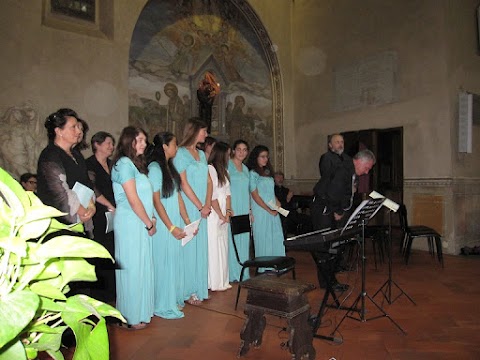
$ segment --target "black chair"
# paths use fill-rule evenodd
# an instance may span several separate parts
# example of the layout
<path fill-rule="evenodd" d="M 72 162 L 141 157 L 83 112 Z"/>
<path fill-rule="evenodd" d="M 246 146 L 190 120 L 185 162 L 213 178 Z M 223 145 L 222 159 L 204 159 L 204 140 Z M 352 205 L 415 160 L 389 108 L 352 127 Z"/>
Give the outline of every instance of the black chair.
<path fill-rule="evenodd" d="M 250 219 L 250 215 L 240 215 L 238 216 L 234 216 L 230 218 L 230 225 L 232 237 L 236 258 L 238 262 L 242 267 L 238 287 L 235 305 L 235 311 L 237 308 L 245 269 L 255 268 L 255 275 L 258 275 L 259 269 L 264 268 L 268 269 L 267 271 L 278 276 L 282 275 L 292 270 L 293 279 L 295 279 L 295 264 L 296 262 L 294 258 L 286 256 L 260 256 L 249 259 L 242 262 L 239 256 L 236 242 L 239 241 L 237 235 L 244 233 L 250 233 L 249 241 L 252 241 L 252 245 L 254 242 L 253 235 L 251 230 Z"/>
<path fill-rule="evenodd" d="M 365 228 L 365 239 L 369 238 L 372 242 L 375 270 L 378 270 L 377 263 L 377 253 L 378 251 L 379 260 L 382 264 L 384 261 L 388 237 L 388 227 L 383 225 L 367 225 Z"/>
<path fill-rule="evenodd" d="M 400 223 L 403 233 L 403 239 L 401 245 L 401 250 L 404 256 L 406 265 L 407 264 L 410 256 L 413 239 L 418 238 L 426 238 L 428 242 L 429 253 L 433 256 L 435 251 L 434 246 L 436 248 L 438 259 L 442 266 L 444 267 L 442 247 L 441 236 L 439 233 L 430 227 L 421 225 L 408 226 L 407 210 L 405 205 L 401 203 L 399 210 Z"/>

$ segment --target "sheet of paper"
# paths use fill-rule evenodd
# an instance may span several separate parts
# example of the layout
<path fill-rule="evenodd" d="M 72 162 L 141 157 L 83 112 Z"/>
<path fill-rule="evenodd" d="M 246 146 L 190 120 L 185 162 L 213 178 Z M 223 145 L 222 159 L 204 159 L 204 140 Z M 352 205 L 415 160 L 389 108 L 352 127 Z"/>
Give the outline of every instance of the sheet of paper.
<path fill-rule="evenodd" d="M 374 199 L 385 198 L 383 195 L 375 191 L 372 191 L 369 195 L 370 197 Z"/>
<path fill-rule="evenodd" d="M 109 232 L 113 231 L 113 223 L 114 213 L 109 211 L 107 211 L 106 213 L 105 211 L 106 221 L 106 228 L 105 233 L 109 233 Z"/>
<path fill-rule="evenodd" d="M 198 229 L 200 222 L 201 219 L 197 219 L 199 220 L 194 221 L 189 224 L 185 226 L 184 231 L 186 234 L 187 235 L 183 238 L 182 239 L 182 246 L 184 246 L 190 241 L 193 239 L 195 231 Z"/>
<path fill-rule="evenodd" d="M 81 204 L 84 208 L 87 208 L 90 202 L 94 195 L 94 191 L 88 187 L 82 184 L 83 183 L 76 182 L 73 187 L 72 189 L 77 195 Z"/>
<path fill-rule="evenodd" d="M 277 206 L 275 202 L 272 200 L 268 202 L 268 206 L 269 205 L 271 209 L 275 210 L 283 216 L 286 217 L 289 215 L 289 211 L 281 207 Z"/>
<path fill-rule="evenodd" d="M 372 191 L 369 195 L 370 197 L 374 199 L 385 198 L 385 201 L 383 202 L 383 206 L 387 207 L 389 209 L 395 212 L 399 209 L 399 204 L 388 198 L 386 198 L 381 194 L 375 191 Z"/>

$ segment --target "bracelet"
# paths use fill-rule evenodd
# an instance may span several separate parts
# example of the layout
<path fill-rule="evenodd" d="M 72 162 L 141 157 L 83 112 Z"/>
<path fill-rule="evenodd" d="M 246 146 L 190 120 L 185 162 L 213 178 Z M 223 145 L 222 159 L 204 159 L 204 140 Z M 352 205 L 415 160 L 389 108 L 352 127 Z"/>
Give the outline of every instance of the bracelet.
<path fill-rule="evenodd" d="M 198 211 L 202 211 L 203 207 L 202 205 L 202 207 L 198 209 Z"/>
<path fill-rule="evenodd" d="M 145 227 L 146 230 L 149 231 L 154 227 L 153 221 L 152 224 L 150 227 L 146 226 Z"/>
<path fill-rule="evenodd" d="M 233 211 L 230 209 L 226 209 L 227 214 L 228 213 L 231 213 Z"/>
<path fill-rule="evenodd" d="M 172 225 L 169 230 L 169 231 L 171 234 L 176 227 L 175 225 Z"/>

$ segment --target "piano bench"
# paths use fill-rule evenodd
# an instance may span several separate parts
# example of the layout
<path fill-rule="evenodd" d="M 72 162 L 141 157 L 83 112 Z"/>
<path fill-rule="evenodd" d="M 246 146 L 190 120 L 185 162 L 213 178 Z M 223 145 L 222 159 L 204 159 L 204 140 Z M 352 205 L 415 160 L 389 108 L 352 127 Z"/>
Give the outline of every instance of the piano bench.
<path fill-rule="evenodd" d="M 260 347 L 263 333 L 266 324 L 265 313 L 287 319 L 287 331 L 289 335 L 288 347 L 293 359 L 301 359 L 305 354 L 310 359 L 315 359 L 316 352 L 312 344 L 313 336 L 313 330 L 308 322 L 310 306 L 305 293 L 315 288 L 312 284 L 301 282 L 291 279 L 268 275 L 261 275 L 242 282 L 242 287 L 248 290 L 247 299 L 244 312 L 247 316 L 240 334 L 241 342 L 238 357 L 247 354 L 251 345 L 255 347 Z"/>

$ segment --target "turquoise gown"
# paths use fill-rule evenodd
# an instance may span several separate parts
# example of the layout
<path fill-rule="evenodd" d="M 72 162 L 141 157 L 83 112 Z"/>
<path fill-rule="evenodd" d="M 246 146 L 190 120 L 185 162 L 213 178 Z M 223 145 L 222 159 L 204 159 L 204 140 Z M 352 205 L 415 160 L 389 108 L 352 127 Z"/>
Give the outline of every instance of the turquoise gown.
<path fill-rule="evenodd" d="M 116 204 L 116 209 L 114 219 L 115 257 L 118 267 L 116 271 L 116 291 L 117 295 L 116 306 L 126 319 L 128 324 L 135 325 L 142 322 L 149 323 L 154 312 L 154 280 L 152 246 L 152 237 L 149 236 L 144 224 L 134 212 L 129 203 L 122 185 L 129 180 L 134 179 L 137 193 L 148 215 L 153 217 L 153 192 L 151 183 L 146 174 L 141 174 L 131 160 L 122 156 L 112 168 L 111 176 Z"/>
<path fill-rule="evenodd" d="M 230 178 L 231 200 L 231 205 L 234 215 L 242 215 L 249 214 L 250 210 L 249 172 L 247 167 L 242 163 L 242 170 L 240 173 L 231 159 L 227 165 Z M 238 263 L 233 245 L 231 233 L 229 230 L 229 247 L 228 251 L 229 257 L 228 261 L 229 267 L 229 278 L 230 282 L 239 281 L 240 277 L 241 267 Z M 249 258 L 250 240 L 249 233 L 236 235 L 238 253 L 241 261 L 243 262 Z M 249 274 L 248 270 L 245 270 L 243 280 L 249 279 Z"/>
<path fill-rule="evenodd" d="M 251 201 L 252 213 L 254 217 L 253 228 L 253 232 L 256 256 L 285 256 L 285 248 L 283 244 L 284 238 L 281 225 L 280 214 L 273 216 L 257 204 L 252 197 Z M 250 191 L 258 190 L 258 194 L 267 205 L 271 201 L 275 202 L 274 185 L 274 177 L 260 176 L 256 171 L 250 170 Z"/>
<path fill-rule="evenodd" d="M 165 319 L 175 319 L 184 317 L 184 313 L 178 309 L 178 305 L 183 306 L 183 276 L 184 272 L 181 253 L 182 248 L 181 241 L 177 240 L 161 220 L 155 208 L 155 215 L 157 219 L 157 231 L 153 238 L 153 256 L 155 279 L 155 303 L 154 314 Z M 170 197 L 166 198 L 161 197 L 161 201 L 173 225 L 182 227 L 183 223 L 180 213 L 177 190 L 175 189 L 173 193 Z M 163 174 L 159 164 L 157 162 L 153 162 L 148 165 L 150 179 L 153 187 L 153 192 L 161 192 L 163 181 Z"/>
<path fill-rule="evenodd" d="M 184 261 L 184 300 L 188 300 L 194 293 L 201 300 L 208 299 L 208 244 L 207 221 L 202 218 L 198 209 L 182 191 L 182 196 L 191 222 L 201 218 L 198 232 L 194 238 L 183 247 Z M 199 200 L 204 204 L 207 192 L 208 166 L 204 152 L 199 150 L 200 161 L 196 161 L 195 159 L 185 147 L 180 147 L 174 159 L 174 164 L 177 170 L 180 174 L 186 172 L 187 181 Z"/>

